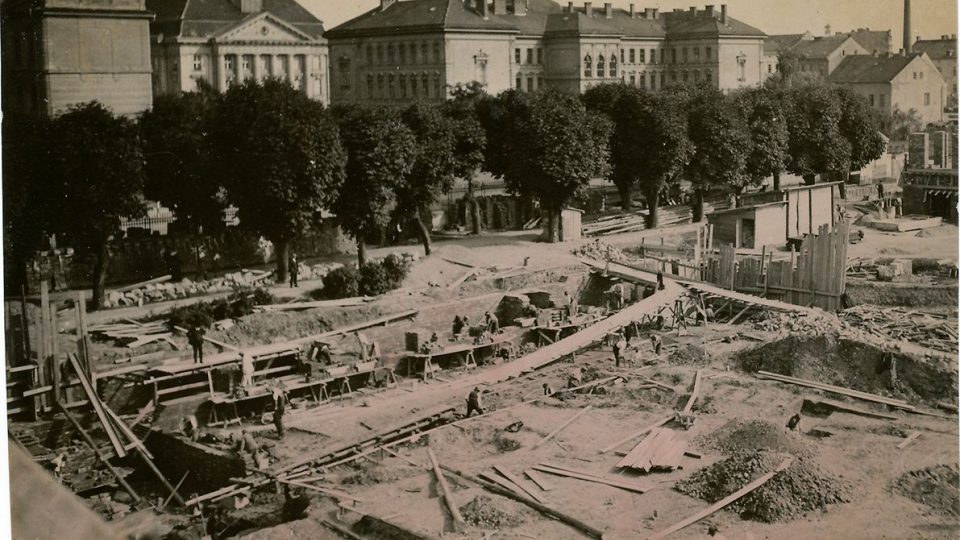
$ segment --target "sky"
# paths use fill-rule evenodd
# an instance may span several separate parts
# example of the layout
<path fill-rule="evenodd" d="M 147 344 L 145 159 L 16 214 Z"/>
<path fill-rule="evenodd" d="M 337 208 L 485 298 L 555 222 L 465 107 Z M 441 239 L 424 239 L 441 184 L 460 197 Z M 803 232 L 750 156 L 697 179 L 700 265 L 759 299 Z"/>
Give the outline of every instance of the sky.
<path fill-rule="evenodd" d="M 726 2 L 730 16 L 756 27 L 769 34 L 801 33 L 808 30 L 817 35 L 822 35 L 828 23 L 833 31 L 846 31 L 858 28 L 869 28 L 873 30 L 892 30 L 895 53 L 902 45 L 903 17 L 903 0 L 707 0 L 717 6 Z M 913 38 L 937 38 L 945 34 L 957 34 L 957 0 L 912 0 L 912 16 Z M 379 5 L 380 0 L 298 0 L 324 22 L 325 28 L 329 29 Z M 668 11 L 678 8 L 687 9 L 695 4 L 701 10 L 707 1 L 677 0 L 645 1 L 641 0 L 611 0 L 614 6 L 626 9 L 633 2 L 638 10 L 647 7 Z M 593 0 L 593 6 L 602 6 L 605 0 Z M 575 5 L 582 6 L 585 0 L 575 0 Z M 566 6 L 567 0 L 560 0 L 560 4 Z"/>

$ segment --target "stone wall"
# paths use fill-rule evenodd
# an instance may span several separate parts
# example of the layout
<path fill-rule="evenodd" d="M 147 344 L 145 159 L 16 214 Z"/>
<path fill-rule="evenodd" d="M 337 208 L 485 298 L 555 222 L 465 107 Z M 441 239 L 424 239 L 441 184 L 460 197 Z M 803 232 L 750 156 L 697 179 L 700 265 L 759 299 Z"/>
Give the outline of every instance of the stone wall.
<path fill-rule="evenodd" d="M 230 484 L 230 478 L 244 477 L 246 473 L 245 463 L 242 458 L 231 452 L 224 451 L 201 444 L 192 442 L 177 436 L 152 429 L 144 441 L 147 448 L 154 457 L 154 461 L 158 468 L 168 479 L 171 483 L 176 483 L 189 471 L 180 494 L 209 492 Z"/>

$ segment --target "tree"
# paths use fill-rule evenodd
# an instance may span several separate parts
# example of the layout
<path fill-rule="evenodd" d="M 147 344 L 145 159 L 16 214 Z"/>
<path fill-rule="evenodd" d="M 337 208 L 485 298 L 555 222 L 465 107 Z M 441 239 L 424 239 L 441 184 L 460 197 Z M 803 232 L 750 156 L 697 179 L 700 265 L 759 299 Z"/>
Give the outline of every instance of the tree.
<path fill-rule="evenodd" d="M 548 91 L 523 96 L 512 90 L 502 93 L 499 99 L 505 104 L 504 110 L 513 112 L 506 119 L 505 132 L 510 134 L 505 137 L 509 144 L 504 150 L 504 181 L 512 193 L 533 196 L 547 213 L 547 240 L 552 242 L 556 241 L 558 219 L 560 212 L 570 199 L 582 191 L 592 178 L 606 174 L 608 166 L 608 141 L 612 125 L 604 117 L 588 112 L 578 97 L 555 91 Z"/>
<path fill-rule="evenodd" d="M 103 300 L 112 239 L 121 233 L 121 218 L 136 218 L 144 215 L 143 190 L 143 158 L 137 127 L 130 119 L 115 116 L 99 102 L 91 102 L 73 108 L 52 121 L 44 137 L 45 151 L 40 173 L 48 178 L 55 219 L 50 225 L 50 232 L 60 234 L 79 256 L 93 258 L 92 284 L 93 292 L 92 309 L 101 308 Z"/>
<path fill-rule="evenodd" d="M 745 166 L 745 172 L 749 185 L 759 185 L 765 177 L 772 176 L 774 183 L 773 190 L 780 190 L 780 173 L 785 169 L 788 156 L 789 135 L 783 107 L 782 93 L 767 86 L 745 90 L 733 96 L 746 123 L 750 140 L 750 149 Z M 738 195 L 744 186 L 738 186 Z"/>
<path fill-rule="evenodd" d="M 421 217 L 421 212 L 428 208 L 440 194 L 449 192 L 453 185 L 454 176 L 458 165 L 456 155 L 456 124 L 436 106 L 418 103 L 404 110 L 401 115 L 403 123 L 408 127 L 415 139 L 416 147 L 415 157 L 408 173 L 395 187 L 397 209 L 399 216 L 412 216 L 416 224 L 421 242 L 427 256 L 431 253 L 430 232 Z"/>
<path fill-rule="evenodd" d="M 444 102 L 444 112 L 455 124 L 455 176 L 465 179 L 467 183 L 467 192 L 466 201 L 472 216 L 472 234 L 481 233 L 480 205 L 473 195 L 473 178 L 483 163 L 487 143 L 486 134 L 477 116 L 477 103 L 487 96 L 481 84 L 475 81 L 465 85 L 457 84 L 451 91 L 452 98 Z"/>
<path fill-rule="evenodd" d="M 881 131 L 887 135 L 891 141 L 898 142 L 904 142 L 908 140 L 910 134 L 923 130 L 923 124 L 918 114 L 917 110 L 912 108 L 905 112 L 896 107 L 891 113 L 882 118 Z"/>
<path fill-rule="evenodd" d="M 143 113 L 140 119 L 140 130 L 146 161 L 146 181 L 144 191 L 147 198 L 158 201 L 173 210 L 179 222 L 187 226 L 193 232 L 218 230 L 224 226 L 223 217 L 224 204 L 210 158 L 211 146 L 207 136 L 212 116 L 220 95 L 206 87 L 198 92 L 160 95 L 156 98 L 152 109 Z"/>
<path fill-rule="evenodd" d="M 715 88 L 703 85 L 696 88 L 692 93 L 692 98 L 688 108 L 688 133 L 695 150 L 686 167 L 686 178 L 693 184 L 694 194 L 693 221 L 698 222 L 703 219 L 703 204 L 704 194 L 711 186 L 740 186 L 744 183 L 747 158 L 750 151 L 750 141 L 747 126 L 729 98 Z"/>
<path fill-rule="evenodd" d="M 49 128 L 50 119 L 7 115 L 2 122 L 3 139 L 2 152 L 4 256 L 13 272 L 6 274 L 5 286 L 13 295 L 27 290 L 28 282 L 26 266 L 31 257 L 41 245 L 43 238 L 51 233 L 51 224 L 57 219 L 53 204 L 50 177 L 42 173 L 43 157 L 47 149 L 46 138 Z"/>
<path fill-rule="evenodd" d="M 840 132 L 841 105 L 837 95 L 831 87 L 821 84 L 794 86 L 786 91 L 787 101 L 786 107 L 789 137 L 788 141 L 789 157 L 786 170 L 802 177 L 807 185 L 815 184 L 815 175 L 842 169 L 850 153 L 849 143 Z"/>
<path fill-rule="evenodd" d="M 333 203 L 333 209 L 338 222 L 345 231 L 355 237 L 358 249 L 358 261 L 361 268 L 366 264 L 366 239 L 369 234 L 382 230 L 389 222 L 389 208 L 395 201 L 395 190 L 399 182 L 409 175 L 417 155 L 416 138 L 402 122 L 395 111 L 361 106 L 342 106 L 334 112 L 341 131 L 341 136 L 347 156 L 345 180 L 336 191 Z"/>
<path fill-rule="evenodd" d="M 884 152 L 886 144 L 880 131 L 881 127 L 881 120 L 879 114 L 871 108 L 865 98 L 844 87 L 834 87 L 842 114 L 838 125 L 840 134 L 846 141 L 849 152 L 840 163 L 843 167 L 832 171 L 837 175 L 837 179 L 846 182 L 851 171 L 860 170 L 869 163 L 879 158 Z"/>
<path fill-rule="evenodd" d="M 609 173 L 610 180 L 617 186 L 623 211 L 631 211 L 632 205 L 633 189 L 637 182 L 639 171 L 631 167 L 636 162 L 630 158 L 637 149 L 632 140 L 624 139 L 634 134 L 634 130 L 645 129 L 648 125 L 638 125 L 637 120 L 641 120 L 636 116 L 627 117 L 623 114 L 624 100 L 630 99 L 637 100 L 643 91 L 619 82 L 598 85 L 587 90 L 582 97 L 585 107 L 590 111 L 604 115 L 614 126 L 608 143 L 611 155 Z"/>

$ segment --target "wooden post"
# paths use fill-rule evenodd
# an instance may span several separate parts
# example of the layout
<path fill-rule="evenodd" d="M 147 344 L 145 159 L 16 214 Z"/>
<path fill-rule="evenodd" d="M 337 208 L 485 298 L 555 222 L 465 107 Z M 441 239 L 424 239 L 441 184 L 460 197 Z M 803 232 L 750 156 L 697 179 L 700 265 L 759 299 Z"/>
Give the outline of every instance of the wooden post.
<path fill-rule="evenodd" d="M 39 375 L 39 386 L 47 386 L 47 375 L 49 351 L 49 342 L 47 325 L 49 320 L 48 309 L 49 311 L 49 300 L 48 285 L 46 281 L 40 280 L 41 294 L 40 316 L 38 319 L 38 355 L 37 359 L 38 367 L 37 371 Z M 41 404 L 44 410 L 49 406 L 47 395 L 43 394 L 41 397 Z"/>
<path fill-rule="evenodd" d="M 546 436 L 535 444 L 532 448 L 535 449 L 541 446 L 550 440 L 561 431 L 593 407 L 589 405 L 582 409 Z"/>
<path fill-rule="evenodd" d="M 23 364 L 28 364 L 31 360 L 31 351 L 29 335 L 29 318 L 27 312 L 27 305 L 26 301 L 25 290 L 23 286 L 21 286 L 21 296 L 20 300 L 21 310 L 21 338 L 23 342 Z"/>
<path fill-rule="evenodd" d="M 50 330 L 51 338 L 50 342 L 51 346 L 50 355 L 52 394 L 54 403 L 60 403 L 60 365 L 58 359 L 58 349 L 57 312 L 55 304 L 49 311 L 50 319 Z"/>
<path fill-rule="evenodd" d="M 442 491 L 445 503 L 449 510 L 454 521 L 454 528 L 456 532 L 462 532 L 465 526 L 465 522 L 452 495 L 452 493 L 440 467 L 437 458 L 432 450 L 429 446 L 427 449 L 434 473 L 438 483 Z"/>
<path fill-rule="evenodd" d="M 70 421 L 93 451 L 97 459 L 107 467 L 123 488 L 126 491 L 131 495 L 134 503 L 140 502 L 140 497 L 124 479 L 120 473 L 100 452 L 94 441 L 78 422 L 61 403 L 57 404 L 66 418 Z"/>

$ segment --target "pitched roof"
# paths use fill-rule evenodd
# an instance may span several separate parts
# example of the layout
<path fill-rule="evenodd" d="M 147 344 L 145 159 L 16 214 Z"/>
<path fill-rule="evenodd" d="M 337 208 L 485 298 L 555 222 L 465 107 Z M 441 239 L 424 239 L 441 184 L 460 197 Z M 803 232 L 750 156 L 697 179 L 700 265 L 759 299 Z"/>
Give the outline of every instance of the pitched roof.
<path fill-rule="evenodd" d="M 251 16 L 242 12 L 239 7 L 229 0 L 146 0 L 147 10 L 156 13 L 156 18 L 151 24 L 151 34 L 160 34 L 186 37 L 209 38 Z M 315 39 L 322 37 L 324 31 L 322 22 L 294 0 L 263 0 L 263 11 L 269 13 Z"/>
<path fill-rule="evenodd" d="M 831 82 L 838 83 L 886 83 L 891 81 L 911 63 L 922 55 L 916 54 L 909 55 L 874 56 L 861 55 L 847 56 L 828 77 Z"/>
<path fill-rule="evenodd" d="M 805 38 L 809 34 L 788 34 L 786 35 L 768 35 L 764 41 L 764 52 L 768 54 L 777 54 L 792 47 Z"/>
<path fill-rule="evenodd" d="M 912 46 L 912 51 L 917 53 L 924 52 L 934 60 L 952 58 L 956 58 L 957 54 L 957 40 L 954 38 L 946 38 L 948 39 L 926 40 L 917 40 Z"/>
<path fill-rule="evenodd" d="M 876 31 L 865 28 L 843 33 L 850 36 L 870 54 L 877 53 L 887 53 L 891 52 L 892 42 L 892 36 L 889 30 Z"/>
<path fill-rule="evenodd" d="M 490 30 L 532 35 L 559 34 L 601 34 L 643 38 L 663 38 L 669 33 L 687 36 L 764 36 L 760 30 L 729 17 L 726 24 L 719 23 L 719 13 L 711 17 L 705 10 L 698 11 L 695 17 L 687 12 L 682 14 L 664 13 L 654 19 L 644 18 L 641 12 L 632 17 L 628 11 L 618 8 L 613 8 L 609 19 L 603 6 L 593 8 L 591 16 L 587 16 L 584 5 L 576 6 L 572 14 L 553 0 L 528 0 L 528 12 L 522 16 L 510 14 L 496 15 L 490 7 L 486 20 L 465 0 L 398 0 L 384 9 L 375 8 L 328 31 L 327 36 L 332 38 L 363 34 L 404 32 L 447 29 Z"/>
<path fill-rule="evenodd" d="M 805 40 L 797 42 L 790 50 L 803 57 L 808 58 L 825 58 L 844 45 L 851 37 L 844 34 L 819 37 L 812 40 Z"/>

